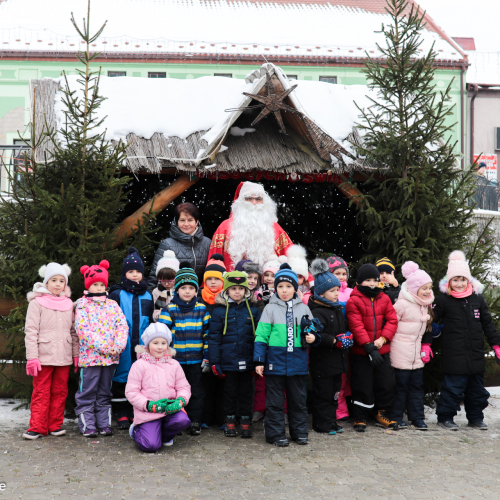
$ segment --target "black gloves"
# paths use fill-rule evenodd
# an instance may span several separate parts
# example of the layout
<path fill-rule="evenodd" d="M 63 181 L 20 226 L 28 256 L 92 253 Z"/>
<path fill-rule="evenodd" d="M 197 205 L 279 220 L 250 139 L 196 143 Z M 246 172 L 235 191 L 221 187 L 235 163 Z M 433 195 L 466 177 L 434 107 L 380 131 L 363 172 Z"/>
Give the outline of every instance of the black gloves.
<path fill-rule="evenodd" d="M 376 368 L 380 366 L 384 363 L 384 359 L 380 353 L 379 354 L 378 350 L 373 343 L 368 343 L 363 346 L 365 351 L 373 365 Z"/>

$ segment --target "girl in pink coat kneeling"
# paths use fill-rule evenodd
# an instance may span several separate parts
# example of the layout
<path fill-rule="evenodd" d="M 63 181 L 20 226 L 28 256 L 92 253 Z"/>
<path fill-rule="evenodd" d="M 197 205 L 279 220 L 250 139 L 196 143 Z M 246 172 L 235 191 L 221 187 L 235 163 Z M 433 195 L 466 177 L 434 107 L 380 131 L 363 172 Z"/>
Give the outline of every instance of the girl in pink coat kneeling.
<path fill-rule="evenodd" d="M 391 418 L 398 422 L 400 430 L 406 428 L 407 424 L 402 421 L 405 406 L 409 419 L 417 430 L 427 430 L 427 426 L 424 421 L 424 401 L 423 368 L 425 363 L 429 362 L 432 355 L 430 344 L 432 340 L 431 326 L 432 312 L 431 305 L 434 300 L 432 288 L 432 278 L 413 261 L 408 261 L 401 267 L 402 273 L 406 280 L 402 285 L 398 300 L 394 306 L 397 314 L 398 322 L 397 331 L 391 343 L 390 357 L 391 363 L 395 370 L 396 380 L 396 387 L 391 414 Z"/>
<path fill-rule="evenodd" d="M 172 340 L 171 330 L 164 323 L 153 323 L 144 332 L 141 337 L 144 345 L 136 345 L 137 360 L 132 366 L 129 374 L 125 392 L 127 398 L 134 408 L 134 424 L 129 428 L 130 435 L 140 449 L 145 452 L 154 453 L 160 449 L 162 445 L 171 446 L 175 435 L 190 427 L 191 423 L 184 409 L 188 403 L 191 395 L 191 388 L 178 361 L 171 358 L 175 354 L 175 350 L 169 347 Z"/>

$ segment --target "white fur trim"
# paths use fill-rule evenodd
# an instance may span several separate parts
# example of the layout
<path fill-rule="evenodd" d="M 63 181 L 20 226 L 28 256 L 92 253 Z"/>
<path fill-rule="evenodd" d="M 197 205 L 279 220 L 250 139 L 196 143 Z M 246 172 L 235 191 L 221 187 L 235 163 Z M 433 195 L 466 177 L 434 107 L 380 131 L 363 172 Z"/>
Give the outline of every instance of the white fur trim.
<path fill-rule="evenodd" d="M 264 187 L 261 185 L 256 183 L 245 181 L 242 186 L 239 194 L 239 198 L 243 199 L 248 196 L 263 196 L 265 193 Z"/>

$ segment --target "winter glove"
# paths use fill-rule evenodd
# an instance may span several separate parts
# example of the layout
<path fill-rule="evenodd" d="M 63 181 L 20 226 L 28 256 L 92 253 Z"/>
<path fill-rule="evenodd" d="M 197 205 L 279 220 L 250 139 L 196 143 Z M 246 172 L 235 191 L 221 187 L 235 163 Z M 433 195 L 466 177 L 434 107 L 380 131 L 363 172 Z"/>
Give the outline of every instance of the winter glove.
<path fill-rule="evenodd" d="M 345 332 L 347 333 L 343 333 L 336 336 L 337 341 L 336 343 L 336 347 L 340 349 L 348 349 L 353 346 L 353 334 L 350 332 Z"/>
<path fill-rule="evenodd" d="M 208 360 L 204 359 L 201 364 L 201 367 L 202 373 L 209 373 L 211 370 L 210 365 Z"/>
<path fill-rule="evenodd" d="M 221 379 L 224 379 L 226 376 L 223 372 L 220 365 L 212 365 L 211 369 L 214 374 L 215 375 Z"/>
<path fill-rule="evenodd" d="M 157 322 L 161 313 L 161 309 L 155 309 L 152 315 L 152 318 L 154 322 Z"/>
<path fill-rule="evenodd" d="M 428 363 L 433 355 L 432 351 L 431 346 L 430 344 L 422 344 L 421 347 L 421 357 L 423 364 Z"/>
<path fill-rule="evenodd" d="M 432 323 L 432 337 L 435 338 L 439 337 L 444 326 L 443 324 L 439 325 L 435 323 Z"/>
<path fill-rule="evenodd" d="M 74 372 L 77 373 L 78 369 L 79 357 L 73 357 L 74 367 Z"/>
<path fill-rule="evenodd" d="M 166 401 L 170 401 L 168 400 L 160 400 L 156 401 L 148 401 L 146 406 L 146 410 L 149 412 L 154 413 L 165 413 L 165 409 L 167 405 Z"/>
<path fill-rule="evenodd" d="M 42 370 L 41 364 L 39 360 L 40 359 L 34 358 L 36 359 L 29 360 L 27 361 L 26 370 L 27 375 L 35 377 L 39 374 L 37 373 Z"/>
<path fill-rule="evenodd" d="M 168 416 L 169 415 L 179 412 L 182 408 L 186 406 L 186 403 L 184 398 L 183 397 L 179 397 L 169 404 L 166 405 L 165 412 Z"/>
<path fill-rule="evenodd" d="M 493 351 L 494 349 L 497 364 L 500 365 L 500 346 L 493 346 Z"/>
<path fill-rule="evenodd" d="M 363 346 L 365 351 L 374 367 L 376 368 L 380 366 L 384 363 L 384 359 L 383 358 L 373 343 L 368 343 Z"/>

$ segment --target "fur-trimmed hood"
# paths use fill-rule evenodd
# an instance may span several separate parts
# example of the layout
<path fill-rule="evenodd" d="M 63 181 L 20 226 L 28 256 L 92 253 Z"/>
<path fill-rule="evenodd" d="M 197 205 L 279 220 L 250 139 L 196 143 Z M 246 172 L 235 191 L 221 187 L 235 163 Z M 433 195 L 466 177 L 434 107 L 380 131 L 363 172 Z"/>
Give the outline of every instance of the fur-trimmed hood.
<path fill-rule="evenodd" d="M 473 277 L 472 278 L 470 282 L 472 286 L 473 291 L 477 294 L 482 294 L 484 290 L 484 285 L 479 282 L 478 280 Z M 447 276 L 445 276 L 439 283 L 439 288 L 442 293 L 449 294 L 448 287 L 449 280 Z"/>
<path fill-rule="evenodd" d="M 215 303 L 216 307 L 217 305 L 226 306 L 226 298 L 224 297 L 224 293 L 222 290 L 215 298 Z M 248 291 L 250 295 L 246 294 L 245 293 L 245 298 L 249 301 L 250 305 L 255 305 L 255 307 L 258 303 L 258 299 L 252 291 L 246 290 Z"/>
<path fill-rule="evenodd" d="M 50 294 L 52 295 L 43 283 L 38 282 L 34 284 L 32 291 L 28 292 L 27 297 L 28 302 L 32 301 L 32 300 L 45 294 Z M 60 296 L 65 296 L 71 299 L 71 290 L 69 286 L 66 287 Z"/>

